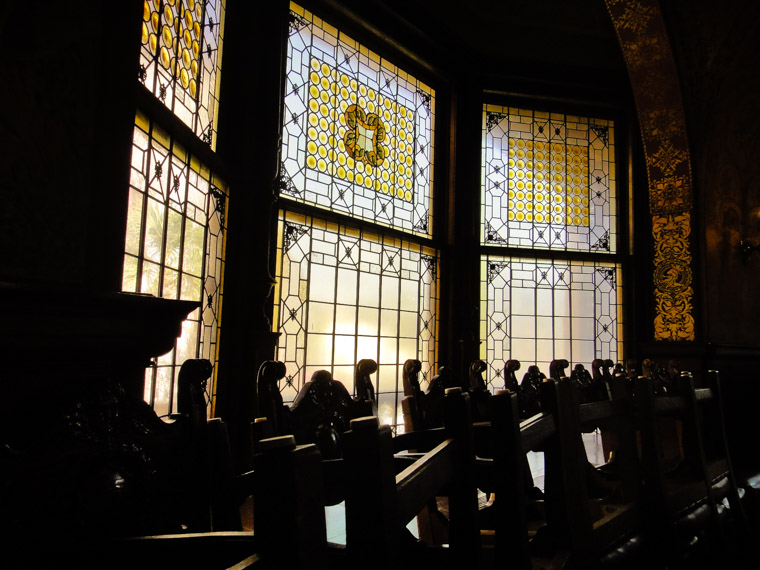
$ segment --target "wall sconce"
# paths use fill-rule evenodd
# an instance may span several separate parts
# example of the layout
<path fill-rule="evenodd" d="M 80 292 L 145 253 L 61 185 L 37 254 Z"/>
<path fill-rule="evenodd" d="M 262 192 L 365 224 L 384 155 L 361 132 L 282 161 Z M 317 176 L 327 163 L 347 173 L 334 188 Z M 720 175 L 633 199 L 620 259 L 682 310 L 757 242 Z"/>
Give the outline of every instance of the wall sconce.
<path fill-rule="evenodd" d="M 738 245 L 738 248 L 745 262 L 748 260 L 752 253 L 756 251 L 760 251 L 760 243 L 756 244 L 751 241 L 747 239 L 741 239 Z"/>

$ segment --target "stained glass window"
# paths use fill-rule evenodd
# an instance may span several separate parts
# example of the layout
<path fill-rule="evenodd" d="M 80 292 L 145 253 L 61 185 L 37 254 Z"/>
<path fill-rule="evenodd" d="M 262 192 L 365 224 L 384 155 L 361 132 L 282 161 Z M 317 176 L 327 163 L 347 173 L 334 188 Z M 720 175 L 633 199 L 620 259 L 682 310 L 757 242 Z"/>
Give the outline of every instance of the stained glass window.
<path fill-rule="evenodd" d="M 284 401 L 292 401 L 300 388 L 315 370 L 327 369 L 352 392 L 354 367 L 360 359 L 372 359 L 378 363 L 378 370 L 373 379 L 378 401 L 378 415 L 383 423 L 392 424 L 403 423 L 399 401 L 403 394 L 401 367 L 408 358 L 418 359 L 422 364 L 420 379 L 423 385 L 431 378 L 436 362 L 437 307 L 438 301 L 437 256 L 435 250 L 395 238 L 351 229 L 345 226 L 291 213 L 281 213 L 278 229 L 278 255 L 275 322 L 280 333 L 278 359 L 286 364 L 288 376 L 282 390 Z"/>
<path fill-rule="evenodd" d="M 616 249 L 616 197 L 614 124 L 609 120 L 491 105 L 486 105 L 483 112 L 482 205 L 481 244 L 603 253 L 614 253 Z"/>
<path fill-rule="evenodd" d="M 431 88 L 298 5 L 291 3 L 291 22 L 288 40 L 287 69 L 281 172 L 283 197 L 421 235 L 430 236 L 432 232 L 432 175 L 435 93 Z"/>
<path fill-rule="evenodd" d="M 165 298 L 199 301 L 202 307 L 190 314 L 183 324 L 181 336 L 171 352 L 158 358 L 155 367 L 147 369 L 145 386 L 145 399 L 161 416 L 176 411 L 176 383 L 179 367 L 187 358 L 206 358 L 215 364 L 217 340 L 220 328 L 225 239 L 226 185 L 218 177 L 156 124 L 138 112 L 133 138 L 130 192 L 122 287 L 124 291 L 145 293 Z"/>
<path fill-rule="evenodd" d="M 589 367 L 595 358 L 618 360 L 623 358 L 622 269 L 611 257 L 617 253 L 616 182 L 614 124 L 611 120 L 485 104 L 482 117 L 482 190 L 481 244 L 489 249 L 481 256 L 480 335 L 485 341 L 481 346 L 481 356 L 488 364 L 488 382 L 494 390 L 504 386 L 503 371 L 507 359 L 516 359 L 528 365 L 537 364 L 546 375 L 551 361 L 560 358 Z M 525 249 L 524 256 L 499 255 L 499 248 Z M 552 250 L 553 259 L 542 259 L 530 254 L 535 250 Z M 572 256 L 581 252 L 592 258 L 581 262 Z"/>
<path fill-rule="evenodd" d="M 224 9 L 225 0 L 145 0 L 142 30 L 142 46 L 140 60 L 140 81 L 201 138 L 215 148 L 216 113 L 217 109 Z"/>
<path fill-rule="evenodd" d="M 486 338 L 483 357 L 489 366 L 488 378 L 493 388 L 503 388 L 503 370 L 507 359 L 514 358 L 529 365 L 536 363 L 548 376 L 549 364 L 554 358 L 564 358 L 573 363 L 581 363 L 588 369 L 595 358 L 618 360 L 622 353 L 622 280 L 620 266 L 616 264 L 573 261 L 554 261 L 493 256 L 484 256 L 481 262 L 481 338 Z"/>

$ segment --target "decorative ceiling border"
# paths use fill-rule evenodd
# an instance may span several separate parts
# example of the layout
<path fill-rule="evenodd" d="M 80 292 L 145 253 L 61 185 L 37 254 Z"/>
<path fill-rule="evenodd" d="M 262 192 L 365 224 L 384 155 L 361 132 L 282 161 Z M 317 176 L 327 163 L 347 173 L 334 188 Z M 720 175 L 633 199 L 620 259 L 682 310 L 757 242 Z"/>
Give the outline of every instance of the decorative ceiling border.
<path fill-rule="evenodd" d="M 629 74 L 640 123 L 649 185 L 649 203 L 654 243 L 654 262 L 653 281 L 655 306 L 654 339 L 658 341 L 694 341 L 695 337 L 691 243 L 691 220 L 693 195 L 690 159 L 685 117 L 677 71 L 658 0 L 604 0 L 616 31 Z"/>

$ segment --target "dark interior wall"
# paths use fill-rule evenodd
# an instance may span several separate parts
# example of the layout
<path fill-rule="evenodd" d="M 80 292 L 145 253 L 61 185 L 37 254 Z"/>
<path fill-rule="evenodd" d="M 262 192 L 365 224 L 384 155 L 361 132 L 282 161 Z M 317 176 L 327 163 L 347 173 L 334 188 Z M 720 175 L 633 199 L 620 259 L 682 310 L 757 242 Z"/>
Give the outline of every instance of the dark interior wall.
<path fill-rule="evenodd" d="M 120 6 L 118 18 L 106 1 L 87 4 L 64 2 L 11 3 L 0 12 L 0 78 L 0 151 L 0 277 L 87 285 L 100 289 L 119 290 L 129 164 L 123 158 L 129 155 L 135 107 L 129 103 L 136 81 L 137 59 L 136 44 L 139 40 L 139 19 L 142 15 L 142 2 L 133 0 Z"/>
<path fill-rule="evenodd" d="M 760 239 L 760 163 L 757 156 L 757 143 L 760 127 L 757 112 L 757 98 L 760 93 L 759 57 L 760 41 L 756 28 L 760 5 L 752 0 L 733 0 L 717 3 L 706 0 L 671 0 L 662 3 L 672 34 L 674 50 L 680 70 L 691 145 L 696 202 L 702 213 L 704 269 L 703 313 L 705 340 L 710 343 L 755 346 L 760 344 L 757 326 L 760 315 L 760 302 L 757 285 L 760 274 L 760 255 L 755 254 L 746 260 L 738 252 L 739 240 L 749 238 L 756 244 Z"/>
<path fill-rule="evenodd" d="M 756 253 L 745 259 L 738 250 L 740 240 L 749 239 L 755 244 L 760 243 L 760 163 L 758 159 L 757 142 L 760 131 L 757 108 L 760 91 L 760 37 L 755 30 L 760 4 L 751 0 L 732 0 L 718 3 L 707 0 L 666 0 L 662 2 L 681 79 L 690 140 L 696 206 L 701 225 L 696 227 L 695 246 L 701 253 L 701 280 L 698 284 L 706 365 L 720 370 L 726 399 L 727 421 L 734 460 L 741 469 L 752 470 L 760 464 L 755 447 L 746 444 L 750 433 L 757 433 L 759 426 L 756 410 L 760 395 L 760 378 L 756 372 L 760 356 L 760 294 L 760 254 Z"/>

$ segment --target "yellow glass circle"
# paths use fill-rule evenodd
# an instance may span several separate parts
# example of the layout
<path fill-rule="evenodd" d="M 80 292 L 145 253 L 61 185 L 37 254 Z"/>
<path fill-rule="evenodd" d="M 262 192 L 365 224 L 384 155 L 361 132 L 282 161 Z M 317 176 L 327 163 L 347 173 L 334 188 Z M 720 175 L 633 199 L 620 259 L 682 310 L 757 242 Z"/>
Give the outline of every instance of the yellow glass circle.
<path fill-rule="evenodd" d="M 523 212 L 517 212 L 516 217 L 517 220 L 519 221 L 523 221 L 525 217 Z"/>
<path fill-rule="evenodd" d="M 307 144 L 307 149 L 310 155 L 311 154 L 315 154 L 317 151 L 317 146 L 315 142 L 310 140 Z"/>
<path fill-rule="evenodd" d="M 161 62 L 164 67 L 168 69 L 169 67 L 170 62 L 170 58 L 169 53 L 166 47 L 162 47 L 160 51 L 160 56 Z"/>
<path fill-rule="evenodd" d="M 312 169 L 315 168 L 316 164 L 316 158 L 313 156 L 308 156 L 306 162 L 308 167 Z"/>
<path fill-rule="evenodd" d="M 344 167 L 343 166 L 339 166 L 337 172 L 339 178 L 344 179 L 345 179 L 346 175 L 346 171 Z"/>
<path fill-rule="evenodd" d="M 167 45 L 172 43 L 172 34 L 171 30 L 168 26 L 164 26 L 162 30 L 161 31 L 161 35 L 164 39 L 164 43 L 165 41 Z"/>
<path fill-rule="evenodd" d="M 511 221 L 515 219 L 514 213 L 513 211 L 509 211 L 508 214 L 508 219 Z"/>

